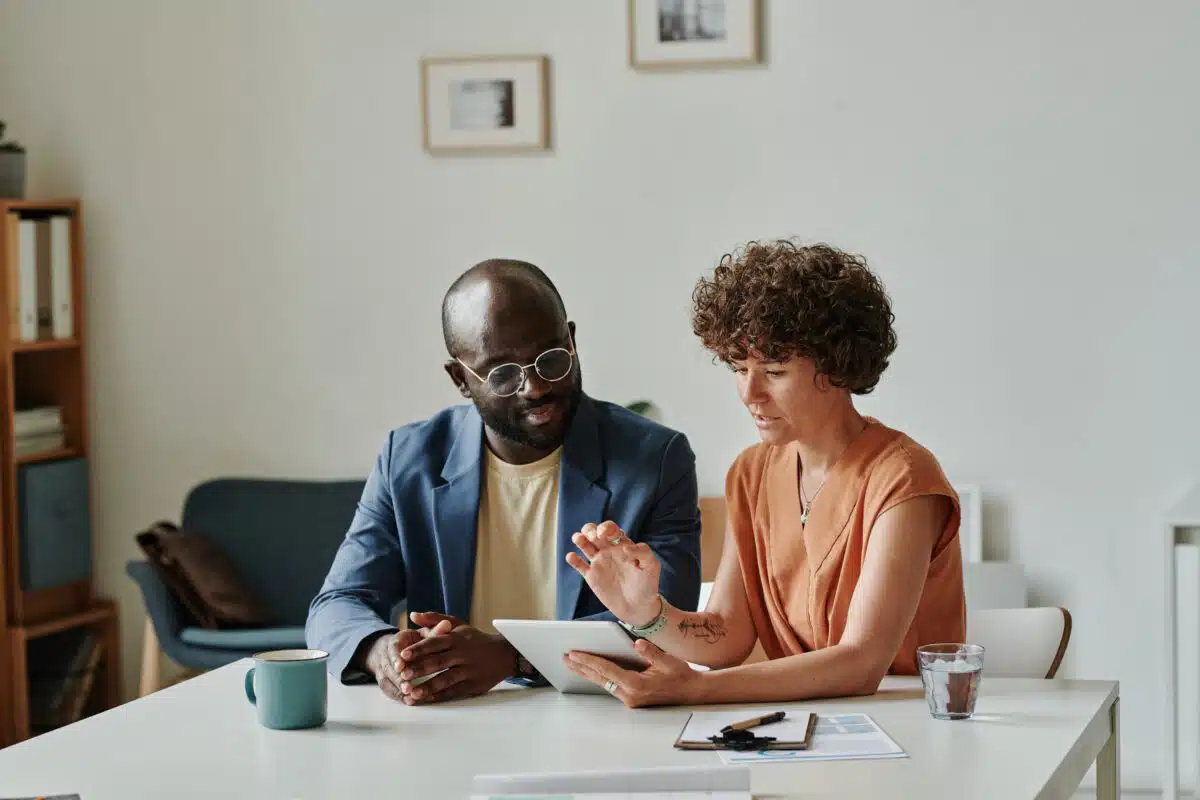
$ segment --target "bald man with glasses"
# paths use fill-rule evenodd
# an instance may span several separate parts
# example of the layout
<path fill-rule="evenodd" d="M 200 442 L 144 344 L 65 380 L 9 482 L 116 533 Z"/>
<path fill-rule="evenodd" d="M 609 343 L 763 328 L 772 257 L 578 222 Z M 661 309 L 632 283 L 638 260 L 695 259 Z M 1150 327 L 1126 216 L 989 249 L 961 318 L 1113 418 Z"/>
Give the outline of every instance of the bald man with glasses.
<path fill-rule="evenodd" d="M 392 431 L 381 449 L 353 519 L 321 589 L 311 604 L 305 633 L 309 646 L 330 652 L 329 671 L 345 683 L 375 681 L 386 696 L 412 706 L 481 694 L 502 681 L 539 685 L 542 677 L 492 626 L 492 619 L 614 619 L 566 560 L 576 534 L 596 535 L 596 526 L 611 520 L 634 541 L 647 543 L 661 564 L 659 591 L 673 607 L 696 608 L 700 584 L 700 525 L 694 455 L 685 436 L 615 405 L 584 395 L 574 333 L 558 290 L 539 268 L 526 262 L 494 259 L 473 266 L 456 280 L 442 300 L 442 328 L 448 355 L 444 370 L 468 403 Z M 399 630 L 388 617 L 403 602 L 414 627 Z"/>

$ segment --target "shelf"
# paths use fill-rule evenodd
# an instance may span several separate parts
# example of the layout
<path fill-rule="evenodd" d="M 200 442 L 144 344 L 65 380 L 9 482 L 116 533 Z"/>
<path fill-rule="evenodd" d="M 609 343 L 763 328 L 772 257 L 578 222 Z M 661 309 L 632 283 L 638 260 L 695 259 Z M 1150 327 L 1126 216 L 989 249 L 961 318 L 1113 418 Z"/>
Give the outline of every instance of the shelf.
<path fill-rule="evenodd" d="M 38 325 L 35 341 L 22 341 L 9 330 L 0 335 L 0 392 L 4 397 L 0 423 L 6 441 L 0 455 L 0 748 L 31 736 L 30 650 L 52 652 L 57 633 L 68 639 L 74 634 L 94 632 L 103 637 L 103 672 L 95 676 L 103 691 L 93 691 L 95 709 L 110 708 L 120 703 L 120 650 L 119 609 L 113 601 L 94 596 L 92 570 L 79 580 L 40 589 L 25 589 L 22 583 L 21 499 L 24 492 L 23 479 L 31 472 L 71 467 L 90 454 L 87 365 L 86 290 L 83 205 L 78 197 L 0 199 L 0 275 L 21 278 L 13 257 L 19 258 L 23 222 L 37 223 L 35 242 L 44 242 L 48 220 L 58 220 L 58 236 L 65 232 L 72 318 L 69 338 L 54 338 L 52 326 Z M 19 411 L 47 407 L 60 408 L 63 439 L 46 437 L 42 452 L 18 452 L 14 435 Z M 70 502 L 75 503 L 81 488 L 70 488 Z M 12 296 L 17 280 L 3 293 Z M 88 527 L 95 523 L 89 507 Z"/>
<path fill-rule="evenodd" d="M 5 211 L 44 212 L 75 212 L 80 204 L 74 199 L 48 200 L 37 200 L 5 199 L 0 201 L 0 207 Z"/>
<path fill-rule="evenodd" d="M 13 629 L 27 641 L 69 629 L 97 623 L 112 618 L 116 612 L 115 604 L 111 601 L 98 601 L 90 608 L 84 611 L 32 625 L 20 626 Z"/>
<path fill-rule="evenodd" d="M 66 339 L 47 339 L 30 342 L 17 342 L 12 345 L 12 351 L 15 353 L 23 353 L 49 351 L 56 351 L 74 349 L 79 347 L 79 340 L 75 338 L 70 338 Z"/>
<path fill-rule="evenodd" d="M 68 447 L 64 447 L 51 450 L 19 456 L 14 460 L 17 465 L 31 464 L 78 457 L 80 453 L 76 448 Z"/>

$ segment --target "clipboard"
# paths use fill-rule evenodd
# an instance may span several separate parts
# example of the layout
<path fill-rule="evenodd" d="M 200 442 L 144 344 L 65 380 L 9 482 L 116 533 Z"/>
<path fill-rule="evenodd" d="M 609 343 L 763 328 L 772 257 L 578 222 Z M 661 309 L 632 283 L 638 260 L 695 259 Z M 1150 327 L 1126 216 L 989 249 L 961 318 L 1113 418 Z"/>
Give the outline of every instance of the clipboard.
<path fill-rule="evenodd" d="M 817 714 L 810 712 L 790 712 L 783 720 L 771 724 L 739 731 L 728 732 L 723 729 L 732 724 L 754 716 L 754 712 L 744 711 L 692 712 L 674 744 L 675 749 L 686 750 L 782 750 L 797 751 L 810 749 L 817 722 Z"/>

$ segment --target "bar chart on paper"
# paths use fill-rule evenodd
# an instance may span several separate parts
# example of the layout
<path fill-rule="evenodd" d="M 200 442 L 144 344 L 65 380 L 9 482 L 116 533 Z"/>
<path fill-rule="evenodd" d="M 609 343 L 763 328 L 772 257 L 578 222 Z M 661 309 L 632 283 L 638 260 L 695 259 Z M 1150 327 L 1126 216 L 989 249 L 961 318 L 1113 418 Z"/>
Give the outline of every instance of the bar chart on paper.
<path fill-rule="evenodd" d="M 905 751 L 866 714 L 847 714 L 845 715 L 819 716 L 811 749 L 802 751 L 769 750 L 753 752 L 721 751 L 720 756 L 726 764 L 739 764 L 774 761 L 812 761 L 907 758 Z"/>

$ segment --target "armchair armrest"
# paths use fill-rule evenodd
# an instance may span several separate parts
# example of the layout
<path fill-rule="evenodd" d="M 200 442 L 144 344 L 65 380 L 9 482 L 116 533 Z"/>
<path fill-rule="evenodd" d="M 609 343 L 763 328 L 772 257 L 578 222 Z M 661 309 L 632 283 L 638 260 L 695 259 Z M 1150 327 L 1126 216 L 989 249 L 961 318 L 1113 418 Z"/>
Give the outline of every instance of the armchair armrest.
<path fill-rule="evenodd" d="M 146 611 L 152 622 L 156 636 L 161 643 L 174 642 L 183 628 L 197 624 L 148 562 L 132 560 L 126 564 L 126 572 L 135 582 L 141 591 Z"/>

